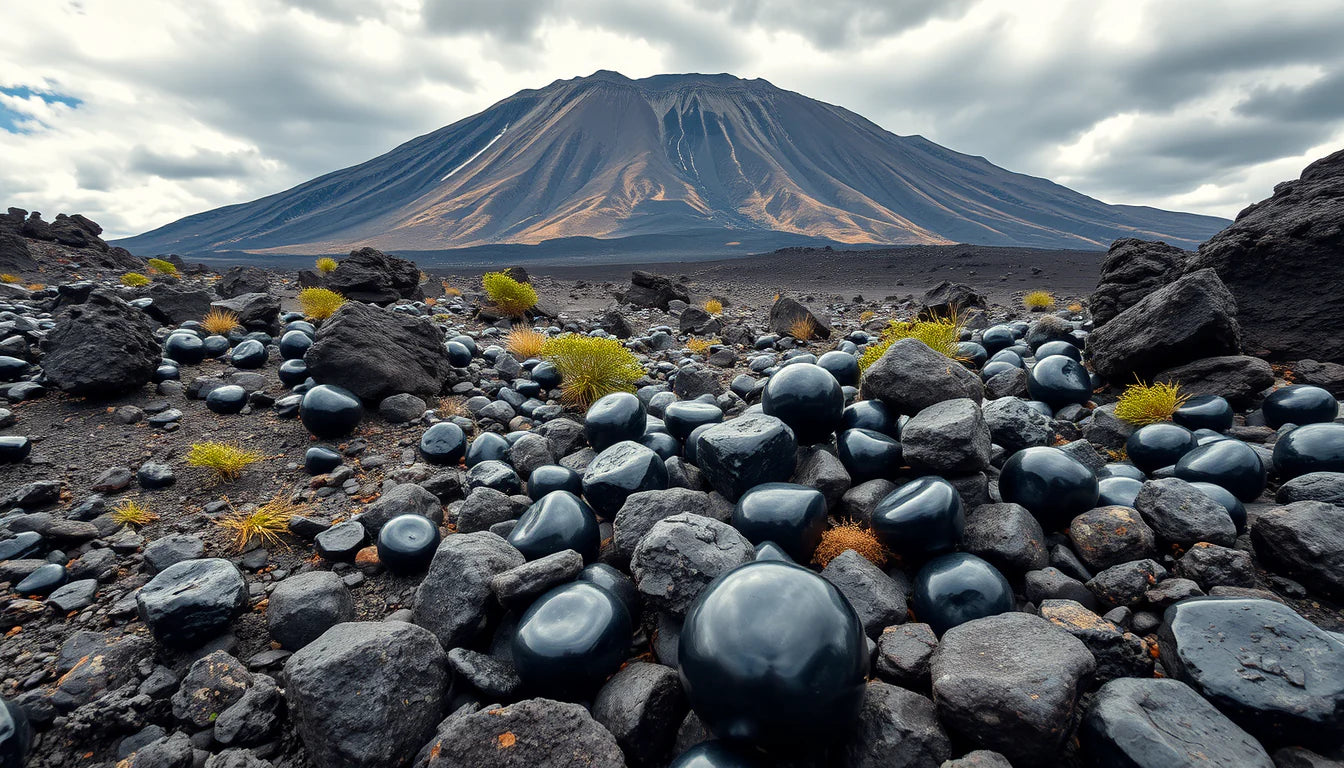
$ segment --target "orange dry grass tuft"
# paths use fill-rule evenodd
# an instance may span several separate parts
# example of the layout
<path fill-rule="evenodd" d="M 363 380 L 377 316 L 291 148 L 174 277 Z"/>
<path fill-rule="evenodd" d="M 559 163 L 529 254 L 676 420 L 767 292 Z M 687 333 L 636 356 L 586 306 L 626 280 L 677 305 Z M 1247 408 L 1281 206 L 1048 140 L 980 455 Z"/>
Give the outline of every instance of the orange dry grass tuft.
<path fill-rule="evenodd" d="M 879 567 L 884 565 L 888 558 L 888 552 L 886 548 L 871 530 L 853 521 L 846 521 L 838 524 L 825 532 L 813 555 L 813 562 L 823 568 L 834 558 L 851 549 Z"/>
<path fill-rule="evenodd" d="M 815 336 L 817 328 L 815 322 L 810 318 L 805 316 L 801 316 L 791 322 L 787 331 L 789 335 L 800 341 L 806 341 L 810 340 Z"/>

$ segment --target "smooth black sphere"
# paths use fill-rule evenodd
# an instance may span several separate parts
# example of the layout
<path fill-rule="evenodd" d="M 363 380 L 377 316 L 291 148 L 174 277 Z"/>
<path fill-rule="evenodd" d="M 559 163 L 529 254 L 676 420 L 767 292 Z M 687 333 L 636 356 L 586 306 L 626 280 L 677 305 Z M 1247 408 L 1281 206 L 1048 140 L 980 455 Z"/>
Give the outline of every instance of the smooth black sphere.
<path fill-rule="evenodd" d="M 553 491 L 535 502 L 525 511 L 507 537 L 507 541 L 517 549 L 530 561 L 569 549 L 576 551 L 588 562 L 596 560 L 600 546 L 600 534 L 596 516 L 592 508 L 578 496 L 568 491 Z"/>
<path fill-rule="evenodd" d="M 395 517 L 383 525 L 378 534 L 377 547 L 379 561 L 393 573 L 402 575 L 420 572 L 427 568 L 440 542 L 441 537 L 438 527 L 430 520 L 418 514 L 405 514 Z"/>
<path fill-rule="evenodd" d="M 681 451 L 681 445 L 676 438 L 666 432 L 647 432 L 636 441 L 653 450 L 664 460 L 677 456 Z"/>
<path fill-rule="evenodd" d="M 1254 501 L 1265 489 L 1267 482 L 1267 472 L 1257 452 L 1249 445 L 1239 440 L 1225 439 L 1211 442 L 1198 446 L 1181 457 L 1175 465 L 1175 476 L 1188 482 L 1207 482 L 1223 487 L 1244 502 Z"/>
<path fill-rule="evenodd" d="M 1112 476 L 1098 479 L 1098 493 L 1097 506 L 1113 506 L 1134 507 L 1134 502 L 1142 488 L 1143 481 L 1129 477 Z"/>
<path fill-rule="evenodd" d="M 1338 402 L 1332 394 L 1323 388 L 1309 385 L 1291 385 L 1276 390 L 1265 398 L 1262 408 L 1266 423 L 1270 427 L 1276 429 L 1285 424 L 1303 425 L 1317 423 L 1325 423 L 1333 421 L 1338 414 Z"/>
<path fill-rule="evenodd" d="M 281 357 L 286 360 L 297 359 L 302 359 L 313 342 L 313 337 L 300 330 L 290 330 L 283 334 L 278 344 Z"/>
<path fill-rule="evenodd" d="M 1016 343 L 1017 337 L 1009 326 L 997 325 L 986 329 L 982 334 L 981 344 L 989 354 L 993 354 Z"/>
<path fill-rule="evenodd" d="M 592 583 L 578 581 L 556 587 L 537 599 L 522 616 L 512 642 L 512 655 L 516 671 L 527 689 L 541 695 L 563 699 L 589 696 L 612 674 L 618 670 L 629 653 L 632 640 L 632 620 L 624 604 L 612 593 Z"/>
<path fill-rule="evenodd" d="M 969 341 L 958 342 L 957 354 L 959 359 L 966 361 L 970 366 L 977 369 L 983 366 L 988 360 L 988 352 L 983 346 L 977 343 Z"/>
<path fill-rule="evenodd" d="M 176 332 L 169 335 L 163 345 L 164 356 L 173 360 L 182 365 L 196 365 L 202 362 L 205 357 L 204 343 L 200 337 L 192 333 Z"/>
<path fill-rule="evenodd" d="M 600 562 L 595 562 L 584 566 L 576 580 L 591 583 L 606 590 L 619 599 L 626 608 L 633 620 L 637 620 L 641 611 L 641 597 L 632 578 L 609 564 Z"/>
<path fill-rule="evenodd" d="M 817 360 L 815 364 L 831 373 L 841 386 L 858 386 L 860 373 L 857 359 L 854 355 L 836 350 L 822 354 Z"/>
<path fill-rule="evenodd" d="M 1217 395 L 1202 395 L 1190 398 L 1175 410 L 1172 416 L 1173 422 L 1193 431 L 1205 429 L 1220 433 L 1232 427 L 1234 420 L 1234 412 L 1227 400 Z"/>
<path fill-rule="evenodd" d="M 567 491 L 576 495 L 582 494 L 582 478 L 580 474 L 568 468 L 558 464 L 550 464 L 537 467 L 531 472 L 527 481 L 527 493 L 534 502 L 552 491 Z"/>
<path fill-rule="evenodd" d="M 1032 398 L 1046 403 L 1055 409 L 1071 404 L 1085 404 L 1091 398 L 1092 388 L 1088 372 L 1078 360 L 1065 355 L 1053 355 L 1038 360 L 1028 373 L 1028 390 Z"/>
<path fill-rule="evenodd" d="M 473 358 L 473 354 L 466 346 L 459 342 L 455 341 L 450 341 L 445 344 L 450 365 L 455 368 L 465 368 L 471 364 Z"/>
<path fill-rule="evenodd" d="M 217 358 L 223 355 L 230 349 L 231 343 L 226 337 L 219 335 L 211 335 L 203 338 L 203 347 L 205 355 L 210 358 Z"/>
<path fill-rule="evenodd" d="M 1315 472 L 1344 472 L 1344 424 L 1331 423 L 1300 426 L 1278 439 L 1273 450 L 1273 463 L 1280 480 L 1286 481 L 1300 475 Z"/>
<path fill-rule="evenodd" d="M 1020 354 L 1014 349 L 1010 347 L 1001 350 L 989 357 L 987 363 L 1007 363 L 1015 367 L 1025 369 L 1025 362 Z"/>
<path fill-rule="evenodd" d="M 1238 534 L 1245 532 L 1247 522 L 1247 512 L 1242 501 L 1225 488 L 1210 482 L 1192 482 L 1191 485 L 1222 505 L 1234 523 Z"/>
<path fill-rule="evenodd" d="M 7 382 L 11 382 L 16 381 L 26 373 L 29 367 L 29 363 L 25 360 L 15 357 L 7 355 L 0 355 L 0 381 Z"/>
<path fill-rule="evenodd" d="M 467 443 L 465 434 L 462 429 L 453 422 L 444 421 L 431 425 L 423 434 L 420 441 L 420 453 L 428 463 L 440 465 L 457 465 L 465 456 Z"/>
<path fill-rule="evenodd" d="M 1148 474 L 1158 469 L 1176 464 L 1181 457 L 1198 447 L 1198 441 L 1189 429 L 1169 422 L 1162 422 L 1142 427 L 1131 434 L 1126 443 L 1126 453 L 1131 462 Z"/>
<path fill-rule="evenodd" d="M 283 361 L 278 368 L 278 377 L 283 384 L 290 387 L 300 384 L 308 378 L 309 370 L 306 361 L 302 359 L 293 359 Z"/>
<path fill-rule="evenodd" d="M 494 432 L 483 432 L 470 442 L 465 457 L 466 466 L 470 468 L 484 461 L 507 461 L 510 444 L 506 438 Z"/>
<path fill-rule="evenodd" d="M 841 424 L 839 428 L 841 432 L 851 429 L 867 429 L 877 431 L 898 439 L 897 415 L 882 402 L 874 399 L 858 401 L 846 407 L 842 412 Z"/>
<path fill-rule="evenodd" d="M 342 461 L 341 455 L 332 449 L 320 446 L 312 446 L 305 453 L 305 471 L 311 475 L 318 475 L 330 473 L 338 467 Z"/>
<path fill-rule="evenodd" d="M 589 444 L 595 452 L 600 453 L 610 446 L 623 441 L 636 441 L 646 431 L 647 415 L 646 408 L 636 395 L 624 391 L 607 395 L 594 402 L 585 415 L 585 433 Z"/>
<path fill-rule="evenodd" d="M 1095 472 L 1099 480 L 1111 477 L 1123 477 L 1135 479 L 1141 482 L 1147 479 L 1146 474 L 1137 467 L 1131 464 L 1122 462 L 1113 462 L 1105 465 Z"/>
<path fill-rule="evenodd" d="M 543 388 L 549 390 L 555 389 L 561 385 L 562 381 L 562 377 L 558 369 L 552 363 L 543 361 L 534 367 L 530 372 L 531 378 Z"/>
<path fill-rule="evenodd" d="M 707 741 L 692 746 L 675 759 L 667 768 L 765 768 L 766 764 L 762 758 L 745 749 L 735 749 L 727 744 L 717 741 Z"/>
<path fill-rule="evenodd" d="M 357 427 L 363 415 L 363 407 L 358 397 L 348 390 L 334 385 L 323 384 L 311 388 L 304 393 L 300 407 L 300 419 L 308 432 L 321 439 L 331 439 L 347 435 Z"/>
<path fill-rule="evenodd" d="M 180 380 L 180 370 L 176 364 L 162 364 L 157 367 L 152 376 L 152 380 L 156 383 L 173 380 Z"/>
<path fill-rule="evenodd" d="M 211 390 L 206 398 L 207 408 L 214 413 L 226 415 L 239 413 L 247 404 L 247 391 L 240 385 L 225 385 Z"/>
<path fill-rule="evenodd" d="M 752 543 L 772 542 L 784 550 L 794 562 L 810 562 L 813 553 L 827 527 L 827 512 L 826 499 L 821 492 L 811 487 L 792 483 L 775 482 L 758 485 L 750 489 L 739 498 L 732 513 L 731 524 Z"/>
<path fill-rule="evenodd" d="M 1067 526 L 1073 517 L 1097 506 L 1098 482 L 1094 473 L 1071 455 L 1058 448 L 1041 446 L 1023 449 L 1011 455 L 1002 468 L 999 484 L 1001 497 L 1004 502 L 1019 504 L 1028 510 L 1040 521 L 1047 532 L 1058 530 Z"/>
<path fill-rule="evenodd" d="M 950 628 L 977 619 L 1009 612 L 1014 609 L 1013 593 L 1010 584 L 1000 571 L 983 559 L 968 553 L 950 553 L 931 560 L 920 569 L 914 581 L 912 593 L 912 607 L 917 620 L 930 625 L 934 632 L 940 636 Z"/>
<path fill-rule="evenodd" d="M 297 330 L 303 332 L 311 338 L 315 337 L 316 332 L 316 328 L 312 323 L 302 319 L 294 319 L 285 323 L 282 329 L 286 332 Z"/>
<path fill-rule="evenodd" d="M 696 401 L 677 401 L 668 405 L 664 411 L 663 420 L 668 433 L 678 441 L 684 441 L 696 427 L 703 425 L 721 423 L 725 417 L 718 405 Z"/>
<path fill-rule="evenodd" d="M 260 341 L 253 339 L 248 339 L 237 344 L 230 354 L 230 361 L 232 365 L 240 369 L 250 370 L 262 367 L 268 361 L 268 354 L 266 346 Z"/>
<path fill-rule="evenodd" d="M 981 368 L 980 375 L 983 381 L 987 381 L 998 374 L 1022 368 L 1011 363 L 1000 360 L 1001 361 L 988 362 Z"/>
<path fill-rule="evenodd" d="M 810 444 L 825 441 L 839 427 L 845 402 L 841 386 L 827 370 L 813 364 L 801 363 L 783 367 L 769 378 L 763 390 L 762 402 L 763 412 L 779 419 L 791 428 L 800 444 Z"/>
<path fill-rule="evenodd" d="M 20 435 L 0 436 L 0 463 L 16 463 L 26 458 L 31 453 L 32 442 L 29 437 Z"/>
<path fill-rule="evenodd" d="M 853 608 L 834 586 L 807 568 L 775 560 L 749 562 L 719 577 L 699 595 L 686 615 L 679 641 L 678 660 L 683 687 L 697 716 L 709 731 L 724 741 L 770 748 L 818 744 L 845 738 L 858 716 L 870 663 L 863 626 Z"/>
<path fill-rule="evenodd" d="M 902 464 L 903 452 L 901 444 L 889 435 L 869 429 L 856 428 L 842 431 L 837 439 L 837 455 L 855 484 L 873 479 L 894 477 Z"/>
<path fill-rule="evenodd" d="M 1038 360 L 1057 355 L 1065 356 L 1075 360 L 1081 362 L 1081 353 L 1078 347 L 1068 341 L 1056 340 L 1054 341 L 1048 341 L 1042 344 L 1035 349 L 1034 354 Z"/>
<path fill-rule="evenodd" d="M 900 557 L 911 560 L 920 560 L 954 550 L 961 544 L 965 526 L 965 514 L 963 502 L 955 487 L 941 477 L 925 476 L 912 481 L 895 489 L 879 502 L 872 515 L 872 530 L 888 549 Z"/>

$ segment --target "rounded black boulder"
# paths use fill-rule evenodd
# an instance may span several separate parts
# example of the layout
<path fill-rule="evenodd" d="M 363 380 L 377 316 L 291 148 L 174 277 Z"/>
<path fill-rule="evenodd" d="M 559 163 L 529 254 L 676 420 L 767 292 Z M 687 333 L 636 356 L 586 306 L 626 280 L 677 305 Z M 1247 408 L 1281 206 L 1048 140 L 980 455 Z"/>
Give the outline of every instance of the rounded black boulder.
<path fill-rule="evenodd" d="M 341 455 L 332 449 L 320 446 L 312 446 L 305 453 L 305 471 L 311 475 L 317 475 L 329 473 L 341 464 Z"/>
<path fill-rule="evenodd" d="M 721 740 L 769 749 L 821 744 L 843 737 L 858 716 L 870 662 L 863 626 L 853 608 L 835 587 L 807 568 L 775 560 L 749 562 L 717 578 L 699 595 L 686 616 L 679 639 L 678 660 L 682 682 L 694 711 L 706 728 Z"/>
<path fill-rule="evenodd" d="M 530 374 L 533 381 L 543 388 L 549 390 L 555 389 L 561 385 L 562 380 L 562 376 L 554 364 L 546 361 L 543 361 L 531 369 Z"/>
<path fill-rule="evenodd" d="M 797 442 L 791 429 L 778 418 L 762 414 L 748 414 L 708 428 L 696 438 L 691 438 L 695 443 L 695 458 L 687 457 L 700 469 L 711 486 L 730 501 L 735 501 L 750 488 L 768 482 L 787 482 L 792 476 L 796 463 Z"/>
<path fill-rule="evenodd" d="M 228 631 L 230 623 L 247 607 L 247 591 L 242 575 L 236 566 L 227 560 L 216 558 L 204 558 L 175 563 L 157 574 L 137 593 L 136 600 L 139 616 L 148 626 L 157 640 L 167 646 L 178 648 L 193 648 Z"/>
<path fill-rule="evenodd" d="M 847 406 L 842 412 L 841 425 L 837 428 L 842 431 L 852 429 L 867 429 L 876 431 L 898 439 L 899 435 L 897 415 L 879 400 L 862 400 Z"/>
<path fill-rule="evenodd" d="M 579 496 L 583 492 L 582 475 L 566 467 L 556 464 L 547 464 L 538 467 L 531 472 L 527 481 L 527 491 L 530 498 L 535 501 L 554 491 L 567 491 Z"/>
<path fill-rule="evenodd" d="M 532 504 L 520 517 L 506 540 L 530 561 L 567 550 L 575 550 L 588 564 L 596 560 L 600 546 L 600 533 L 596 516 L 592 508 L 578 496 L 568 491 L 550 492 Z"/>
<path fill-rule="evenodd" d="M 455 368 L 464 368 L 470 365 L 473 358 L 473 354 L 470 349 L 462 343 L 455 341 L 448 341 L 445 345 L 447 352 L 447 357 L 450 365 Z"/>
<path fill-rule="evenodd" d="M 1035 357 L 1039 360 L 1056 355 L 1060 355 L 1068 357 L 1077 361 L 1081 361 L 1081 352 L 1078 347 L 1069 342 L 1061 340 L 1055 340 L 1043 343 L 1034 350 Z"/>
<path fill-rule="evenodd" d="M 1098 482 L 1094 473 L 1071 455 L 1058 448 L 1043 446 L 1025 448 L 1013 454 L 1003 466 L 999 482 L 1000 494 L 1004 502 L 1019 504 L 1028 510 L 1040 521 L 1047 532 L 1058 530 L 1067 526 L 1073 517 L 1096 506 L 1098 495 Z"/>
<path fill-rule="evenodd" d="M 1175 465 L 1184 455 L 1197 447 L 1198 441 L 1191 430 L 1173 423 L 1163 422 L 1148 425 L 1134 431 L 1126 440 L 1126 452 L 1130 461 L 1145 472 L 1150 473 L 1158 469 Z"/>
<path fill-rule="evenodd" d="M 1298 427 L 1282 437 L 1275 443 L 1272 456 L 1275 471 L 1281 481 L 1286 481 L 1304 474 L 1315 472 L 1344 472 L 1344 424 L 1311 424 Z"/>
<path fill-rule="evenodd" d="M 632 441 L 624 441 L 615 444 L 598 454 L 588 466 L 583 475 L 583 495 L 598 514 L 612 520 L 630 495 L 642 491 L 667 489 L 668 475 L 663 460 L 652 449 Z"/>
<path fill-rule="evenodd" d="M 840 385 L 857 387 L 859 383 L 860 370 L 855 355 L 836 350 L 823 353 L 816 361 L 816 365 L 830 372 Z"/>
<path fill-rule="evenodd" d="M 903 454 L 902 445 L 889 435 L 870 429 L 856 428 L 842 431 L 837 438 L 837 455 L 855 485 L 873 479 L 894 477 L 902 464 Z"/>
<path fill-rule="evenodd" d="M 653 450 L 665 461 L 678 455 L 681 451 L 681 444 L 672 435 L 662 431 L 649 431 L 639 438 L 638 442 Z"/>
<path fill-rule="evenodd" d="M 225 385 L 211 390 L 206 398 L 207 408 L 214 413 L 226 415 L 240 413 L 247 404 L 247 391 L 240 385 Z"/>
<path fill-rule="evenodd" d="M 607 563 L 595 562 L 585 566 L 577 578 L 578 581 L 588 582 L 605 589 L 618 598 L 627 609 L 632 618 L 640 615 L 641 602 L 638 590 L 632 578 Z"/>
<path fill-rule="evenodd" d="M 1240 440 L 1224 439 L 1200 445 L 1182 456 L 1175 464 L 1175 476 L 1189 482 L 1207 482 L 1223 487 L 1244 502 L 1254 501 L 1264 491 L 1267 481 L 1267 472 L 1259 456 L 1253 448 Z"/>
<path fill-rule="evenodd" d="M 282 335 L 278 344 L 281 357 L 286 360 L 302 359 L 313 342 L 313 336 L 301 330 L 289 330 Z"/>
<path fill-rule="evenodd" d="M 467 442 L 465 434 L 455 423 L 444 421 L 430 426 L 422 435 L 419 448 L 422 456 L 428 463 L 440 465 L 457 465 L 465 457 Z"/>
<path fill-rule="evenodd" d="M 1207 429 L 1221 434 L 1232 427 L 1234 420 L 1234 412 L 1229 402 L 1223 397 L 1216 395 L 1201 395 L 1189 398 L 1172 413 L 1172 420 L 1177 424 L 1191 430 Z"/>
<path fill-rule="evenodd" d="M 1098 480 L 1098 493 L 1097 506 L 1120 506 L 1133 508 L 1135 500 L 1142 488 L 1143 481 L 1135 478 L 1122 476 L 1110 476 Z"/>
<path fill-rule="evenodd" d="M 941 477 L 925 476 L 900 486 L 888 494 L 879 502 L 872 515 L 872 527 L 874 532 L 888 549 L 903 558 L 913 561 L 919 561 L 954 550 L 961 544 L 965 526 L 965 514 L 963 502 L 955 487 Z"/>
<path fill-rule="evenodd" d="M 731 524 L 753 544 L 772 542 L 786 552 L 793 561 L 810 562 L 814 551 L 827 527 L 827 510 L 825 496 L 815 488 L 791 483 L 766 483 L 751 489 L 741 496 L 734 507 Z"/>
<path fill-rule="evenodd" d="M 483 432 L 469 443 L 465 457 L 465 463 L 469 468 L 486 461 L 508 461 L 510 443 L 505 437 L 493 432 Z"/>
<path fill-rule="evenodd" d="M 424 571 L 433 557 L 441 538 L 438 528 L 431 520 L 419 514 L 405 514 L 395 517 L 383 525 L 379 532 L 376 546 L 380 562 L 390 571 L 396 574 L 412 574 Z"/>
<path fill-rule="evenodd" d="M 330 439 L 344 436 L 353 431 L 363 417 L 363 407 L 358 397 L 348 390 L 338 386 L 322 384 L 314 387 L 304 393 L 300 407 L 300 418 L 305 428 L 312 434 L 321 439 Z"/>
<path fill-rule="evenodd" d="M 554 588 L 536 600 L 521 617 L 512 641 L 513 661 L 519 677 L 528 689 L 547 696 L 565 699 L 585 697 L 592 694 L 612 673 L 616 672 L 629 653 L 632 639 L 632 620 L 624 604 L 610 592 L 589 582 L 574 582 Z"/>
<path fill-rule="evenodd" d="M 1276 390 L 1265 398 L 1262 408 L 1266 423 L 1269 427 L 1276 429 L 1285 424 L 1303 425 L 1317 423 L 1325 423 L 1333 421 L 1338 414 L 1338 402 L 1330 392 L 1320 387 L 1308 385 L 1291 385 Z"/>
<path fill-rule="evenodd" d="M 825 441 L 839 427 L 845 403 L 841 385 L 829 371 L 814 364 L 800 363 L 783 367 L 769 378 L 763 390 L 762 405 L 764 414 L 777 417 L 791 428 L 800 444 L 810 444 Z"/>
<path fill-rule="evenodd" d="M 993 354 L 1016 343 L 1017 337 L 1012 328 L 1002 325 L 997 325 L 986 329 L 982 334 L 981 344 L 989 354 Z"/>
<path fill-rule="evenodd" d="M 290 359 L 282 362 L 278 368 L 277 373 L 279 379 L 286 387 L 292 387 L 305 381 L 309 376 L 309 370 L 306 361 L 299 359 Z"/>
<path fill-rule="evenodd" d="M 936 634 L 941 635 L 950 628 L 977 619 L 1012 611 L 1014 607 L 1012 588 L 1001 572 L 985 560 L 968 553 L 949 553 L 929 561 L 918 572 L 913 584 L 912 607 L 917 619 L 930 625 Z"/>
<path fill-rule="evenodd" d="M 206 351 L 202 339 L 194 333 L 176 332 L 169 335 L 164 341 L 163 350 L 164 356 L 182 365 L 198 365 L 205 359 Z"/>
<path fill-rule="evenodd" d="M 16 435 L 0 436 L 0 463 L 15 463 L 23 460 L 31 453 L 32 440 L 26 436 Z"/>
<path fill-rule="evenodd" d="M 594 402 L 585 415 L 585 434 L 590 446 L 598 453 L 619 442 L 638 440 L 645 431 L 647 420 L 647 410 L 637 396 L 626 392 L 608 394 Z"/>
<path fill-rule="evenodd" d="M 1077 360 L 1070 356 L 1056 354 L 1038 360 L 1028 373 L 1028 391 L 1032 398 L 1049 404 L 1052 408 L 1057 409 L 1069 404 L 1084 404 L 1091 398 L 1092 388 L 1087 369 Z"/>
<path fill-rule="evenodd" d="M 696 427 L 704 425 L 722 423 L 724 416 L 722 411 L 717 405 L 696 401 L 677 401 L 668 405 L 664 412 L 663 419 L 668 433 L 678 441 L 685 441 Z"/>
<path fill-rule="evenodd" d="M 230 353 L 230 361 L 233 366 L 240 369 L 251 370 L 260 368 L 266 364 L 269 356 L 265 344 L 255 339 L 247 339 L 236 345 Z"/>

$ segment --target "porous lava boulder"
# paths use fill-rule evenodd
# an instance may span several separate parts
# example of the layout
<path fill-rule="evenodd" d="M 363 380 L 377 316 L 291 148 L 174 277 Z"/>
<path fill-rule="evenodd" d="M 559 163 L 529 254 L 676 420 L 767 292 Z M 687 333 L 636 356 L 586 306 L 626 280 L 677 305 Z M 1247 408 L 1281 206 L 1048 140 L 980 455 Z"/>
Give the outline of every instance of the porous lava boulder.
<path fill-rule="evenodd" d="M 32 271 L 38 268 L 25 239 L 16 232 L 6 231 L 0 231 L 0 269 L 12 273 L 20 273 Z"/>
<path fill-rule="evenodd" d="M 270 273 L 260 267 L 244 266 L 234 266 L 225 271 L 215 286 L 216 293 L 223 298 L 231 298 L 250 293 L 269 293 L 274 280 Z"/>
<path fill-rule="evenodd" d="M 326 286 L 353 301 L 387 305 L 401 298 L 413 298 L 416 294 L 420 278 L 420 271 L 414 262 L 384 253 L 370 246 L 352 251 L 348 257 L 340 260 L 337 267 L 326 279 Z"/>
<path fill-rule="evenodd" d="M 1180 384 L 1182 393 L 1194 397 L 1209 395 L 1222 396 L 1234 405 L 1246 407 L 1263 391 L 1274 383 L 1274 375 L 1269 363 L 1260 358 L 1242 355 L 1224 355 L 1204 358 L 1168 369 L 1157 374 L 1152 380 Z"/>
<path fill-rule="evenodd" d="M 1277 185 L 1272 196 L 1241 211 L 1233 224 L 1204 243 L 1185 265 L 1186 273 L 1212 268 L 1236 300 L 1246 348 L 1253 354 L 1264 354 L 1276 360 L 1308 357 L 1320 361 L 1344 362 L 1344 318 L 1337 301 L 1317 300 L 1344 283 L 1344 261 L 1339 257 L 1344 245 L 1344 149 L 1308 165 L 1299 179 Z"/>
<path fill-rule="evenodd" d="M 986 297 L 965 284 L 943 281 L 923 295 L 920 304 L 919 319 L 929 320 L 936 319 L 944 319 L 963 314 L 971 308 L 987 308 Z"/>
<path fill-rule="evenodd" d="M 1088 336 L 1087 348 L 1094 370 L 1109 381 L 1126 381 L 1136 375 L 1147 378 L 1160 371 L 1204 357 L 1238 354 L 1240 347 L 1240 331 L 1237 318 L 1237 305 L 1231 294 L 1212 270 L 1200 270 L 1189 274 L 1150 294 Z"/>
<path fill-rule="evenodd" d="M 156 319 L 163 323 L 175 325 L 191 320 L 198 320 L 208 312 L 215 297 L 205 290 L 197 289 L 179 288 L 166 283 L 156 283 L 148 288 L 145 295 L 152 299 L 153 303 L 146 311 Z"/>
<path fill-rule="evenodd" d="M 968 398 L 978 405 L 983 399 L 983 385 L 976 374 L 960 364 L 936 352 L 919 340 L 908 338 L 893 342 L 879 359 L 865 371 L 861 384 L 861 394 L 864 399 L 877 399 L 901 414 L 913 415 L 936 403 L 959 398 Z"/>
<path fill-rule="evenodd" d="M 131 306 L 107 289 L 95 289 L 85 302 L 67 308 L 42 345 L 45 353 L 42 363 L 43 371 L 50 384 L 71 394 L 92 397 L 105 397 L 124 393 L 142 386 L 149 381 L 160 361 L 160 347 L 143 312 Z"/>
<path fill-rule="evenodd" d="M 1185 259 L 1190 253 L 1161 241 L 1149 241 L 1133 238 L 1123 238 L 1112 243 L 1102 264 L 1097 288 L 1090 300 L 1090 309 L 1095 326 L 1099 328 L 1152 292 L 1168 284 L 1180 271 Z"/>
<path fill-rule="evenodd" d="M 625 768 L 626 762 L 614 736 L 593 718 L 583 706 L 541 698 L 523 700 L 505 707 L 459 711 L 439 725 L 433 740 L 426 744 L 417 763 L 433 768 L 477 768 L 485 765 L 503 768 L 558 768 L 562 766 L 583 766 L 587 768 Z"/>
<path fill-rule="evenodd" d="M 265 291 L 239 294 L 233 297 L 213 302 L 211 308 L 233 313 L 238 316 L 238 323 L 249 330 L 266 330 L 278 332 L 277 316 L 280 310 L 280 302 L 279 298 Z"/>
<path fill-rule="evenodd" d="M 394 394 L 409 393 L 428 398 L 439 395 L 452 370 L 442 331 L 430 320 L 379 308 L 355 301 L 348 301 L 321 325 L 305 357 L 310 374 L 317 382 L 340 386 L 371 402 L 379 402 Z"/>
<path fill-rule="evenodd" d="M 790 334 L 795 323 L 802 322 L 811 322 L 814 338 L 826 339 L 830 338 L 832 330 L 827 323 L 802 304 L 791 298 L 781 295 L 770 307 L 767 324 L 770 331 L 777 334 L 786 335 Z"/>
<path fill-rule="evenodd" d="M 633 270 L 631 276 L 631 287 L 622 297 L 622 302 L 640 307 L 655 308 L 667 310 L 672 299 L 689 303 L 689 295 L 686 290 L 663 276 L 640 270 Z"/>

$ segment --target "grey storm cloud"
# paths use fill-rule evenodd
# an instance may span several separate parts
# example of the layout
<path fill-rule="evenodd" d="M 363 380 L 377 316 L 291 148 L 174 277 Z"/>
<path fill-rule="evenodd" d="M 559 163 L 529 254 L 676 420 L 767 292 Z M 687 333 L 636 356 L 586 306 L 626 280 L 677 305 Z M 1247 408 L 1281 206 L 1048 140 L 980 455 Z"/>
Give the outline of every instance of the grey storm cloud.
<path fill-rule="evenodd" d="M 259 158 L 255 152 L 221 152 L 203 149 L 184 155 L 179 155 L 160 152 L 140 145 L 131 152 L 128 162 L 129 170 L 168 179 L 236 178 L 246 176 L 256 171 Z"/>

